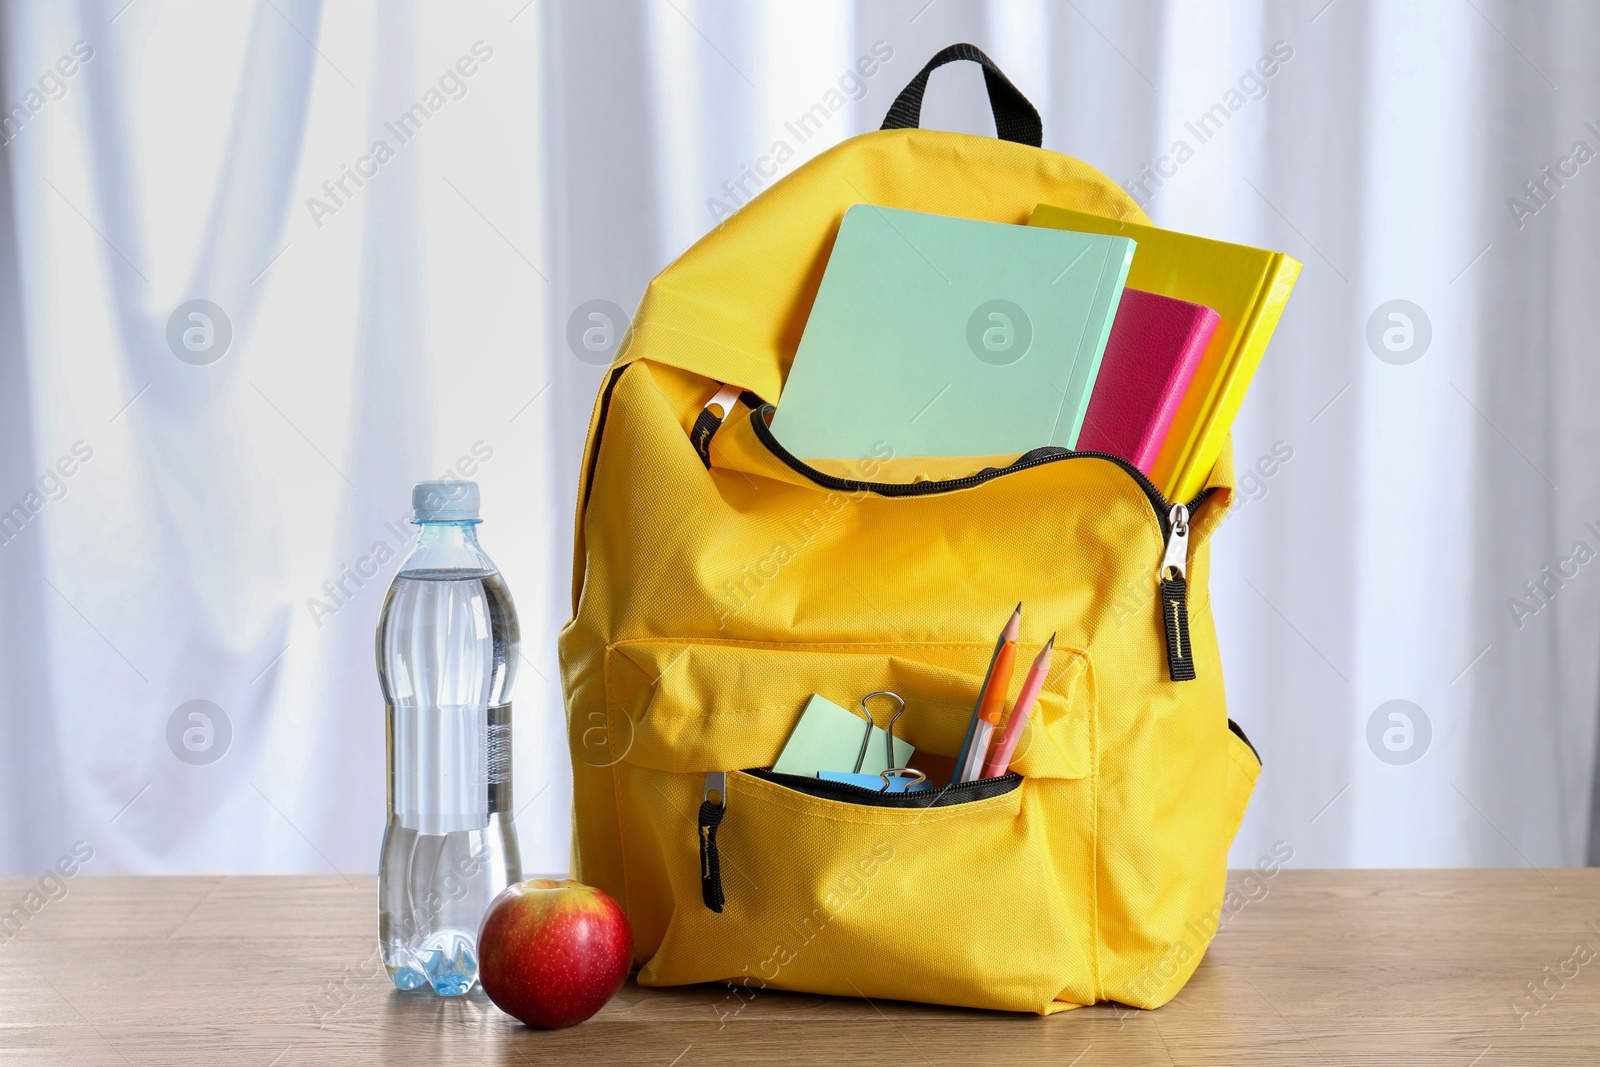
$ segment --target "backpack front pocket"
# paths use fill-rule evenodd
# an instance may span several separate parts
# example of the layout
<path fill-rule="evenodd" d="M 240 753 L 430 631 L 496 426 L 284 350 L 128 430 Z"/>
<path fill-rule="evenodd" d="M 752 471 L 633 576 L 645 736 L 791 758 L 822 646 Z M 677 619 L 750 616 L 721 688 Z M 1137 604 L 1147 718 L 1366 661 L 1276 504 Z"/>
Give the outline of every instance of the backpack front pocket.
<path fill-rule="evenodd" d="M 957 750 L 992 647 L 973 644 L 809 645 L 653 641 L 615 645 L 607 655 L 608 735 L 626 864 L 627 903 L 645 986 L 728 980 L 730 1013 L 765 987 L 1046 1012 L 1095 1000 L 1093 683 L 1085 656 L 1064 649 L 1007 776 L 919 793 L 888 794 L 768 771 L 812 692 L 851 708 L 864 693 L 891 688 L 908 702 L 896 732 L 929 758 L 947 760 Z M 721 912 L 708 907 L 708 856 L 715 861 Z M 706 826 L 708 775 L 719 786 L 714 825 Z"/>
<path fill-rule="evenodd" d="M 815 797 L 750 773 L 727 775 L 726 809 L 719 833 L 722 875 L 727 881 L 727 904 L 720 915 L 700 907 L 698 877 L 684 884 L 684 914 L 675 917 L 659 950 L 639 974 L 643 985 L 727 979 L 736 1002 L 769 987 L 1043 1012 L 1094 1001 L 1091 810 L 1076 812 L 1075 783 L 1012 777 L 1000 794 L 926 808 L 890 807 Z"/>

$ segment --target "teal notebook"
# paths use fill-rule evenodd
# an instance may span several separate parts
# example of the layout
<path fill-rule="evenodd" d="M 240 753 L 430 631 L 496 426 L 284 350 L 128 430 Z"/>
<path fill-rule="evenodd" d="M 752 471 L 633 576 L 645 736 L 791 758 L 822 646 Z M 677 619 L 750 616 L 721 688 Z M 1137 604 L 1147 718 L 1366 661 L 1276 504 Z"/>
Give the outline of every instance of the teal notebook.
<path fill-rule="evenodd" d="M 778 441 L 800 459 L 1017 455 L 1043 445 L 1075 446 L 1136 244 L 1128 238 L 972 220 L 859 204 L 845 214 L 770 428 Z"/>

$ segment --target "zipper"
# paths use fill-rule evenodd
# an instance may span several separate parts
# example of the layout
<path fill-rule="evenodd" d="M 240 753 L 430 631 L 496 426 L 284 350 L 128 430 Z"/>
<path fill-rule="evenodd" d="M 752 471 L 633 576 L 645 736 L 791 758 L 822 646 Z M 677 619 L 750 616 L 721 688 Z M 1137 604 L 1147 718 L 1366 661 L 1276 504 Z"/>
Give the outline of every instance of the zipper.
<path fill-rule="evenodd" d="M 580 496 L 578 512 L 580 519 L 585 512 L 596 475 L 601 442 L 605 430 L 612 395 L 622 375 L 632 363 L 616 368 L 608 377 L 600 401 L 599 410 L 595 427 L 593 447 L 584 477 L 584 485 Z"/>
<path fill-rule="evenodd" d="M 742 772 L 755 778 L 823 799 L 873 806 L 896 808 L 924 808 L 972 802 L 1006 794 L 1021 786 L 1022 776 L 1015 772 L 994 778 L 907 793 L 887 793 L 856 785 L 754 768 Z M 726 902 L 722 884 L 717 832 L 727 808 L 726 772 L 715 771 L 707 773 L 698 820 L 698 832 L 703 903 L 714 913 L 722 913 Z"/>
<path fill-rule="evenodd" d="M 966 490 L 1006 475 L 1066 459 L 1105 459 L 1121 467 L 1142 489 L 1162 529 L 1162 537 L 1166 537 L 1166 513 L 1171 506 L 1147 475 L 1121 456 L 1091 451 L 1076 452 L 1058 445 L 1046 445 L 1021 455 L 1005 467 L 988 467 L 961 478 L 947 478 L 942 482 L 859 482 L 854 478 L 836 478 L 808 465 L 779 443 L 770 426 L 766 426 L 766 416 L 779 408 L 764 402 L 750 417 L 750 425 L 759 441 L 790 469 L 829 489 L 859 493 L 876 493 L 880 496 L 922 496 Z M 1214 491 L 1206 487 L 1189 502 L 1189 510 L 1196 510 Z"/>
<path fill-rule="evenodd" d="M 1188 622 L 1186 570 L 1189 516 L 1213 494 L 1214 487 L 1203 488 L 1188 504 L 1170 504 L 1144 472 L 1121 457 L 1099 451 L 1075 451 L 1057 446 L 1046 446 L 1032 450 L 1003 468 L 990 467 L 963 478 L 907 483 L 879 483 L 834 477 L 811 467 L 793 455 L 775 438 L 765 420 L 774 405 L 764 404 L 752 413 L 752 427 L 762 444 L 791 469 L 822 486 L 839 491 L 871 492 L 888 497 L 923 496 L 972 488 L 1002 476 L 1059 461 L 1084 458 L 1103 459 L 1119 467 L 1139 484 L 1155 513 L 1164 543 L 1164 552 L 1157 576 L 1171 681 L 1193 680 L 1195 676 Z M 1175 572 L 1169 581 L 1168 570 Z"/>
<path fill-rule="evenodd" d="M 1189 631 L 1186 570 L 1189 533 L 1189 510 L 1184 504 L 1173 504 L 1169 514 L 1169 533 L 1165 551 L 1157 576 L 1160 594 L 1170 680 L 1176 682 L 1194 680 L 1196 676 Z"/>
<path fill-rule="evenodd" d="M 1118 455 L 1097 451 L 1076 451 L 1058 446 L 1042 446 L 1024 454 L 1011 464 L 1000 468 L 990 467 L 962 478 L 906 483 L 880 483 L 835 477 L 813 468 L 794 456 L 775 438 L 766 422 L 767 412 L 776 410 L 774 405 L 764 404 L 752 413 L 752 427 L 758 439 L 779 459 L 793 470 L 824 487 L 840 491 L 860 492 L 865 491 L 888 497 L 907 497 L 929 495 L 971 488 L 1005 475 L 1063 460 L 1089 458 L 1106 460 L 1119 467 L 1136 481 L 1147 497 L 1160 525 L 1163 538 L 1168 535 L 1168 514 L 1171 506 L 1159 490 L 1140 469 Z M 1192 513 L 1215 491 L 1209 486 L 1196 495 L 1187 506 Z"/>
<path fill-rule="evenodd" d="M 1255 758 L 1258 765 L 1262 764 L 1261 757 L 1255 747 L 1235 721 L 1230 718 L 1228 721 L 1228 730 L 1237 737 L 1245 744 Z"/>
<path fill-rule="evenodd" d="M 721 914 L 725 903 L 720 871 L 720 858 L 716 837 L 718 828 L 726 810 L 726 772 L 710 772 L 707 776 L 698 818 L 698 831 L 703 901 L 708 910 Z"/>
<path fill-rule="evenodd" d="M 705 467 L 709 469 L 711 465 L 710 440 L 725 419 L 732 413 L 734 403 L 742 392 L 738 386 L 721 385 L 719 389 L 704 405 L 690 431 L 691 442 Z"/>
<path fill-rule="evenodd" d="M 908 792 L 890 793 L 852 784 L 778 772 L 760 768 L 743 771 L 752 777 L 823 799 L 870 806 L 900 808 L 922 808 L 951 805 L 986 799 L 1010 792 L 1021 784 L 1022 776 L 1014 771 L 1002 776 L 943 787 Z"/>

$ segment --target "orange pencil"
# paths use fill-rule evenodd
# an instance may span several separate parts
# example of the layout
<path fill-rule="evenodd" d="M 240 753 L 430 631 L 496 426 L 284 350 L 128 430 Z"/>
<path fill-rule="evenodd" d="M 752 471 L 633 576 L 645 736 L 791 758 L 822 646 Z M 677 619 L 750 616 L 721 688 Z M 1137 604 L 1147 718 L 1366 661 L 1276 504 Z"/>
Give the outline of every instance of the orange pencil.
<path fill-rule="evenodd" d="M 964 782 L 976 780 L 984 765 L 990 740 L 996 725 L 1000 722 L 1014 668 L 1018 635 L 1020 630 L 1020 617 L 1014 615 L 1005 632 L 987 684 L 980 699 L 974 736 L 960 780 Z"/>
<path fill-rule="evenodd" d="M 963 781 L 963 772 L 967 766 L 981 717 L 985 696 L 990 686 L 1001 651 L 1007 641 L 1016 642 L 1020 634 L 1021 603 L 1020 601 L 998 639 L 982 684 L 959 750 L 955 758 L 950 784 L 955 785 Z"/>
<path fill-rule="evenodd" d="M 1054 633 L 1034 662 L 1028 674 L 1013 710 L 1000 739 L 982 772 L 985 778 L 998 777 L 1006 774 L 1019 739 L 1049 673 L 1053 649 Z"/>
<path fill-rule="evenodd" d="M 997 722 L 1004 708 L 1011 678 L 1014 668 L 1017 645 L 1016 637 L 1007 635 L 997 658 L 990 683 L 984 694 L 980 707 L 980 717 L 991 722 Z"/>

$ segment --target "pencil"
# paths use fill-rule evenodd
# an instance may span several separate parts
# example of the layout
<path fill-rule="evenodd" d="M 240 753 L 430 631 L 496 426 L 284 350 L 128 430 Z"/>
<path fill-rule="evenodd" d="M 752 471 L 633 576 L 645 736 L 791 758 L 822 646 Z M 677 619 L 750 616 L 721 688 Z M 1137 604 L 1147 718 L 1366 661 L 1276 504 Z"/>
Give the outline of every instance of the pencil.
<path fill-rule="evenodd" d="M 956 757 L 949 785 L 959 784 L 969 756 L 979 722 L 985 693 L 993 676 L 996 663 L 1009 635 L 1011 640 L 1015 641 L 1020 632 L 1021 603 L 1020 601 L 998 639 L 977 698 L 961 747 Z"/>
<path fill-rule="evenodd" d="M 976 744 L 982 722 L 996 723 L 1003 708 L 1013 669 L 1016 645 L 1020 632 L 1021 607 L 1020 602 L 1003 630 L 993 656 L 952 775 L 952 784 L 970 780 L 981 769 L 984 756 Z M 983 741 L 987 742 L 989 734 L 985 731 Z M 975 749 L 980 753 L 974 758 Z"/>
<path fill-rule="evenodd" d="M 1052 657 L 1054 634 L 1035 660 L 1026 678 L 1010 717 L 992 755 L 983 770 L 983 778 L 999 777 L 1006 774 L 1020 736 L 1048 676 Z"/>

